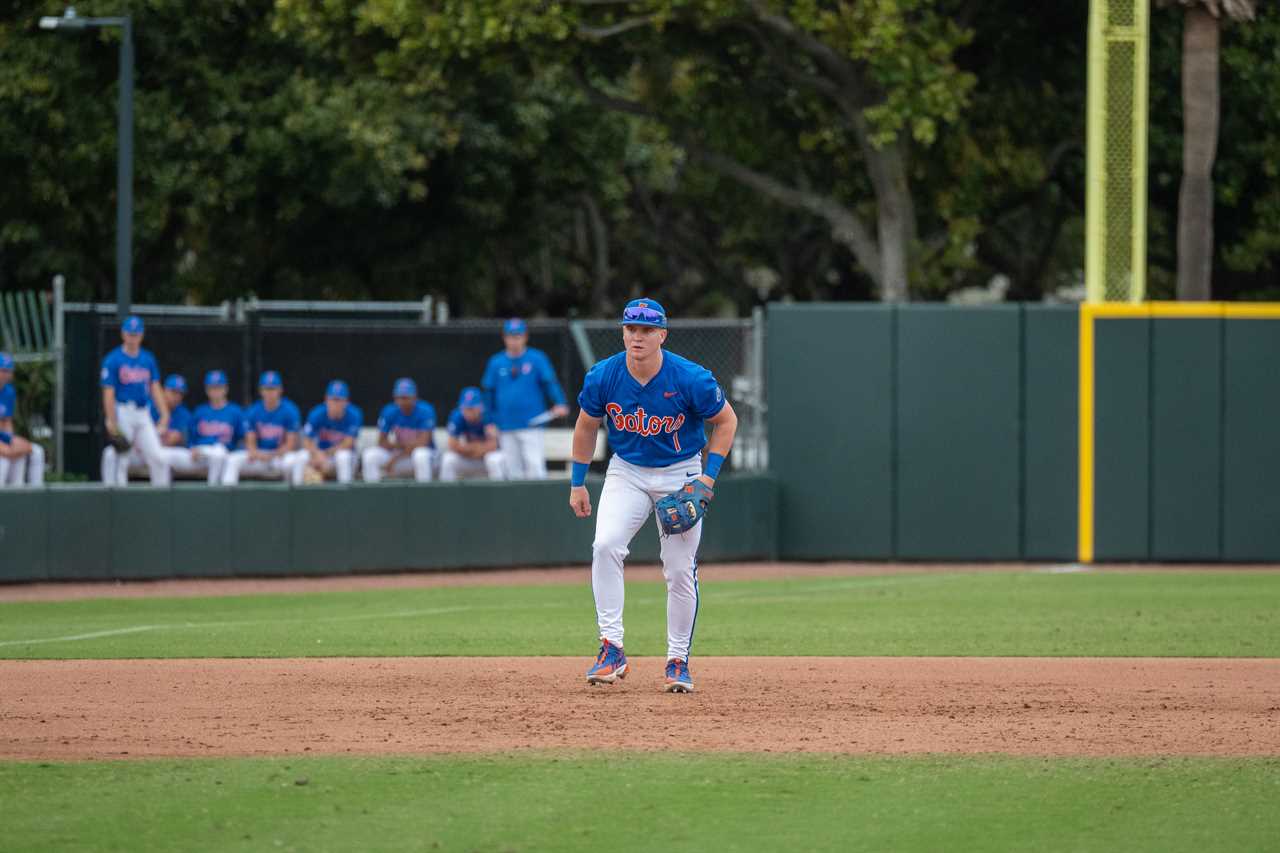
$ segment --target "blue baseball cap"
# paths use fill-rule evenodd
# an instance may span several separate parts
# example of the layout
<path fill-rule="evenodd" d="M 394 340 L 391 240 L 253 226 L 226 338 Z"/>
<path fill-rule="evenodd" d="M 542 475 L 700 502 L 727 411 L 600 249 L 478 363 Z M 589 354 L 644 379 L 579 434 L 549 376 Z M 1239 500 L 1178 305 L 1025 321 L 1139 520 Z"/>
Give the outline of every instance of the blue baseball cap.
<path fill-rule="evenodd" d="M 640 298 L 629 301 L 623 310 L 620 325 L 637 325 L 667 328 L 667 318 L 665 310 L 657 301 L 647 298 Z"/>
<path fill-rule="evenodd" d="M 133 334 L 142 334 L 145 330 L 145 326 L 142 319 L 136 315 L 128 315 L 121 324 L 121 330 L 126 333 Z"/>
<path fill-rule="evenodd" d="M 13 371 L 15 364 L 13 357 L 9 354 L 4 352 L 0 352 L 0 370 Z"/>
<path fill-rule="evenodd" d="M 183 394 L 187 393 L 188 388 L 186 380 L 182 375 L 176 374 L 172 374 L 165 378 L 163 388 L 177 391 Z"/>
<path fill-rule="evenodd" d="M 484 403 L 483 395 L 479 388 L 473 386 L 464 388 L 461 392 L 458 405 L 461 408 L 483 407 Z"/>
<path fill-rule="evenodd" d="M 504 323 L 503 332 L 504 335 L 519 335 L 527 333 L 527 324 L 522 318 L 510 318 Z"/>
<path fill-rule="evenodd" d="M 260 375 L 259 388 L 278 388 L 282 387 L 282 379 L 279 372 L 272 370 L 267 370 Z"/>
<path fill-rule="evenodd" d="M 410 378 L 405 377 L 397 380 L 394 385 L 393 392 L 393 397 L 417 397 L 417 388 L 415 382 Z"/>
<path fill-rule="evenodd" d="M 204 379 L 205 386 L 225 386 L 228 384 L 227 377 L 224 371 L 218 369 L 214 369 L 207 372 Z"/>
<path fill-rule="evenodd" d="M 341 380 L 335 379 L 330 382 L 327 386 L 325 396 L 329 398 L 345 400 L 349 399 L 349 389 L 347 383 Z"/>

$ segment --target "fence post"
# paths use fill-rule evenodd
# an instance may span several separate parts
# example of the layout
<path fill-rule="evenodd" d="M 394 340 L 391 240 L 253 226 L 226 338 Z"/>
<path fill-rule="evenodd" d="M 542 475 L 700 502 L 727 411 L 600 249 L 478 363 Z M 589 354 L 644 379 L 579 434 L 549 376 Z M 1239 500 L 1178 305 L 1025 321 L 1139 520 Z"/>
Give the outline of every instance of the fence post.
<path fill-rule="evenodd" d="M 766 401 L 764 368 L 765 350 L 764 340 L 765 332 L 765 312 L 763 306 L 755 306 L 752 311 L 750 360 L 750 371 L 752 390 L 751 430 L 754 470 L 763 470 L 767 467 L 766 450 L 767 444 L 764 434 L 765 412 Z"/>
<path fill-rule="evenodd" d="M 65 316 L 65 277 L 60 274 L 53 277 L 53 346 L 55 365 L 54 407 L 55 471 L 61 476 L 64 472 L 64 439 L 65 353 Z"/>

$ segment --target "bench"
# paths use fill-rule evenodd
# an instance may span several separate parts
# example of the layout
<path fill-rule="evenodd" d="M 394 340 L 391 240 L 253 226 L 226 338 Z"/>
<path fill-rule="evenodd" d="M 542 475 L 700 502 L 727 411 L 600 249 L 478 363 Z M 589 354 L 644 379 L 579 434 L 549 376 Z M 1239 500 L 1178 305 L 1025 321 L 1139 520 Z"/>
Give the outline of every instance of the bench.
<path fill-rule="evenodd" d="M 549 476 L 560 478 L 568 478 L 572 456 L 572 443 L 573 429 L 569 427 L 548 427 L 543 429 L 544 437 L 544 446 Z M 359 432 L 356 443 L 356 452 L 358 456 L 367 448 L 378 444 L 378 431 L 376 427 L 362 426 Z M 606 449 L 607 443 L 603 431 L 597 433 L 597 438 L 593 462 L 603 461 L 606 457 Z M 435 446 L 442 453 L 448 446 L 448 434 L 445 428 L 436 428 L 433 434 Z"/>
<path fill-rule="evenodd" d="M 549 427 L 544 429 L 545 450 L 549 476 L 559 478 L 568 478 L 572 454 L 572 441 L 573 429 L 565 427 L 557 428 Z M 373 426 L 362 426 L 358 434 L 355 449 L 358 461 L 365 449 L 378 445 L 378 429 Z M 604 434 L 599 432 L 592 461 L 599 462 L 606 458 L 606 440 Z M 446 428 L 436 428 L 433 435 L 436 448 L 442 452 L 448 447 L 448 436 Z M 129 469 L 130 480 L 149 480 L 149 471 L 145 465 L 131 465 Z M 202 481 L 205 475 L 175 472 L 172 477 L 176 480 Z M 270 478 L 245 474 L 243 480 L 281 479 L 277 477 Z"/>

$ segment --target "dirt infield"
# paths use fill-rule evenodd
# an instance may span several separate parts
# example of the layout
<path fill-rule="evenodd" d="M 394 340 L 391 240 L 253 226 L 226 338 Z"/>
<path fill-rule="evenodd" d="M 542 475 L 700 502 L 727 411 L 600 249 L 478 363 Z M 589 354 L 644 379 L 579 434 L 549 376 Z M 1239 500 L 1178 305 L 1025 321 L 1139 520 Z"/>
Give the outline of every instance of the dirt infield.
<path fill-rule="evenodd" d="M 581 677 L 588 661 L 575 658 L 380 658 L 376 659 L 0 661 L 0 759 L 86 759 L 130 757 L 444 753 L 502 751 L 528 748 L 863 753 L 998 753 L 1032 755 L 1280 755 L 1280 660 L 1240 659 L 905 658 L 701 658 L 695 661 L 696 694 L 670 695 L 660 692 L 662 660 L 633 658 L 633 675 L 617 687 L 587 687 Z"/>

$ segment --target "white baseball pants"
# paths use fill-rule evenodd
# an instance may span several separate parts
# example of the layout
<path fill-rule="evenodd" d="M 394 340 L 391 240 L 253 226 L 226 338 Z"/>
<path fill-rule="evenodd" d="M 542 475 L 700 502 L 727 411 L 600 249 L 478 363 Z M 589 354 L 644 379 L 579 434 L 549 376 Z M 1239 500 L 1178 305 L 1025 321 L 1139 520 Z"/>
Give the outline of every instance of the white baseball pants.
<path fill-rule="evenodd" d="M 327 475 L 331 473 L 335 475 L 337 482 L 342 483 L 351 483 L 354 477 L 355 453 L 350 449 L 338 449 L 330 456 L 326 455 L 320 473 Z M 310 464 L 310 455 L 308 454 L 307 463 Z"/>
<path fill-rule="evenodd" d="M 511 480 L 532 479 L 547 479 L 544 431 L 541 427 L 500 432 L 499 444 L 506 470 L 506 478 Z"/>
<path fill-rule="evenodd" d="M 169 465 L 170 470 L 186 474 L 205 474 L 208 485 L 217 485 L 222 482 L 223 470 L 229 454 L 225 446 L 221 444 L 208 444 L 189 448 L 185 447 L 164 447 L 164 453 Z"/>
<path fill-rule="evenodd" d="M 445 482 L 486 477 L 492 480 L 504 480 L 505 470 L 502 452 L 496 451 L 487 452 L 481 459 L 470 458 L 448 449 L 444 454 L 441 465 L 440 479 Z"/>
<path fill-rule="evenodd" d="M 101 479 L 104 485 L 111 486 L 126 486 L 128 482 L 128 468 L 135 462 L 140 465 L 145 464 L 145 460 L 140 451 L 135 448 L 124 454 L 120 454 L 113 445 L 108 445 L 103 448 L 101 463 Z"/>
<path fill-rule="evenodd" d="M 31 449 L 28 455 L 12 459 L 0 458 L 0 486 L 39 486 L 44 484 L 45 455 L 43 447 L 36 442 L 30 441 Z"/>
<path fill-rule="evenodd" d="M 412 476 L 418 482 L 430 482 L 432 478 L 433 448 L 425 447 L 415 448 L 408 457 L 400 456 L 392 463 L 392 451 L 380 446 L 366 448 L 363 454 L 362 476 L 366 482 L 380 482 L 389 463 L 390 467 L 385 474 L 391 476 Z"/>
<path fill-rule="evenodd" d="M 169 459 L 147 407 L 129 403 L 116 403 L 116 422 L 121 434 L 141 453 L 149 468 L 151 486 L 167 486 L 171 482 Z"/>
<path fill-rule="evenodd" d="M 302 485 L 304 473 L 308 458 L 306 451 L 294 451 L 272 456 L 266 460 L 251 460 L 247 450 L 237 450 L 228 454 L 222 473 L 222 484 L 228 486 L 237 485 L 242 475 L 264 478 L 280 477 L 294 486 Z"/>
<path fill-rule="evenodd" d="M 631 464 L 615 455 L 609 465 L 596 512 L 596 531 L 593 545 L 592 580 L 600 636 L 619 646 L 623 645 L 624 563 L 632 539 L 651 516 L 657 524 L 655 504 L 658 499 L 677 490 L 701 473 L 700 456 L 663 468 L 647 468 Z M 684 534 L 665 536 L 659 525 L 660 551 L 667 588 L 667 657 L 687 660 L 692 642 L 699 603 L 696 554 L 704 525 L 700 524 Z"/>

